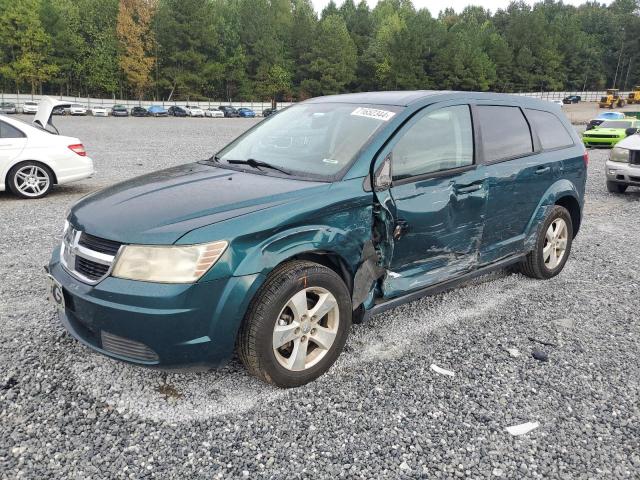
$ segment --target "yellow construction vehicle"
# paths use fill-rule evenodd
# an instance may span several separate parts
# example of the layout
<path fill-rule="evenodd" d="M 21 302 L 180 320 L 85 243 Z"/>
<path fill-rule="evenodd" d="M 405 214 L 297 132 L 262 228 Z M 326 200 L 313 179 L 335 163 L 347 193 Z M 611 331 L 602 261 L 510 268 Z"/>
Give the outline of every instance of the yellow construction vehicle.
<path fill-rule="evenodd" d="M 619 89 L 608 89 L 605 96 L 601 97 L 599 104 L 599 108 L 606 108 L 623 107 L 625 104 L 625 100 L 620 95 Z"/>
<path fill-rule="evenodd" d="M 640 104 L 640 85 L 633 87 L 633 91 L 630 92 L 628 96 L 627 103 L 630 104 Z"/>

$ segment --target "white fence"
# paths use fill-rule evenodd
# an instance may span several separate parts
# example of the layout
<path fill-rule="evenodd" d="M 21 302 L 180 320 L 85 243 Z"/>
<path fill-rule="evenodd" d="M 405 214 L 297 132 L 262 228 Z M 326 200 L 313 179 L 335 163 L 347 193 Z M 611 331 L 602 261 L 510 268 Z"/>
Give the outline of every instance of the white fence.
<path fill-rule="evenodd" d="M 601 97 L 606 95 L 606 91 L 585 91 L 581 92 L 577 91 L 566 91 L 564 92 L 539 92 L 517 93 L 515 95 L 527 96 L 547 100 L 561 100 L 566 97 L 572 95 L 576 95 L 580 96 L 582 101 L 589 102 L 594 102 L 599 101 Z M 626 99 L 630 91 L 621 92 L 622 97 Z"/>
<path fill-rule="evenodd" d="M 211 100 L 207 101 L 144 101 L 86 97 L 52 96 L 51 97 L 65 102 L 81 104 L 89 108 L 95 106 L 102 105 L 111 107 L 115 104 L 125 105 L 129 109 L 136 106 L 142 106 L 146 108 L 153 105 L 161 105 L 166 108 L 175 105 L 181 106 L 190 105 L 196 105 L 202 108 L 216 107 L 221 106 L 233 106 L 237 108 L 244 107 L 250 108 L 255 111 L 257 115 L 262 115 L 263 110 L 271 107 L 271 102 L 235 102 Z M 32 101 L 39 102 L 43 96 L 39 95 L 6 93 L 0 92 L 0 102 L 10 102 L 14 103 L 19 107 L 26 101 Z M 278 109 L 291 105 L 291 102 L 277 102 Z"/>

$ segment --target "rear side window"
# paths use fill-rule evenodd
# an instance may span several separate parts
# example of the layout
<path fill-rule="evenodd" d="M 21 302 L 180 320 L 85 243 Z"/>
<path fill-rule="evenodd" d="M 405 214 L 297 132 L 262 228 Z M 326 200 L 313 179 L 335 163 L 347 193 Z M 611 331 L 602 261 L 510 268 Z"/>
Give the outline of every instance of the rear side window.
<path fill-rule="evenodd" d="M 475 115 L 481 129 L 484 155 L 487 162 L 493 162 L 526 155 L 533 153 L 533 144 L 529 126 L 522 112 L 518 107 L 502 106 L 477 106 Z"/>
<path fill-rule="evenodd" d="M 405 132 L 394 148 L 392 163 L 393 178 L 396 180 L 473 165 L 473 132 L 469 108 L 466 104 L 444 108 L 425 114 Z"/>
<path fill-rule="evenodd" d="M 537 110 L 526 109 L 526 115 L 530 122 L 532 127 L 536 132 L 538 136 L 543 150 L 553 149 L 572 146 L 574 142 L 571 136 L 562 123 L 555 115 L 549 112 Z"/>
<path fill-rule="evenodd" d="M 24 133 L 18 129 L 4 122 L 0 121 L 0 138 L 21 138 L 26 137 Z"/>

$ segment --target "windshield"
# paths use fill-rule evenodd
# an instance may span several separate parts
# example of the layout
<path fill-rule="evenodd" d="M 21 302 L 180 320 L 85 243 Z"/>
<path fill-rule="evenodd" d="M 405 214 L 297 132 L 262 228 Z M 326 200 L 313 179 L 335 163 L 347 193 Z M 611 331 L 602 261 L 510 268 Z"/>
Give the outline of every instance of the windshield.
<path fill-rule="evenodd" d="M 333 178 L 349 165 L 359 150 L 369 141 L 379 128 L 392 118 L 401 108 L 393 106 L 373 106 L 353 104 L 323 103 L 306 103 L 293 106 L 260 123 L 254 128 L 223 149 L 217 156 L 222 163 L 231 160 L 253 160 L 264 162 L 302 176 L 328 180 Z"/>
<path fill-rule="evenodd" d="M 613 121 L 609 120 L 611 121 L 606 121 L 599 125 L 600 128 L 605 128 L 624 129 L 632 127 L 632 123 L 629 121 Z"/>

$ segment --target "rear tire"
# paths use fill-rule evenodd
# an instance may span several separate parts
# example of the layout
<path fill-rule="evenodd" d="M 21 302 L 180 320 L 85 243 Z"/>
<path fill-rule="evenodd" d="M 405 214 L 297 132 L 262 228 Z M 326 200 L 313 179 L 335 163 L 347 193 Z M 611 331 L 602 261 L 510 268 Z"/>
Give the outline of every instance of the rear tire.
<path fill-rule="evenodd" d="M 539 279 L 549 279 L 559 274 L 565 265 L 570 253 L 573 237 L 573 227 L 570 214 L 564 207 L 555 205 L 550 211 L 544 221 L 539 225 L 535 247 L 518 266 L 518 270 L 523 274 L 529 277 Z"/>
<path fill-rule="evenodd" d="M 620 184 L 616 182 L 607 181 L 606 184 L 607 190 L 611 193 L 616 193 L 621 194 L 625 193 L 628 187 L 627 185 Z"/>
<path fill-rule="evenodd" d="M 321 265 L 306 261 L 291 261 L 278 266 L 269 276 L 250 303 L 238 336 L 237 348 L 240 359 L 251 374 L 268 383 L 284 388 L 301 386 L 315 379 L 327 371 L 335 361 L 345 345 L 352 321 L 352 307 L 349 291 L 340 276 L 333 271 Z"/>
<path fill-rule="evenodd" d="M 45 165 L 38 162 L 26 161 L 17 164 L 11 168 L 7 176 L 7 183 L 10 190 L 13 194 L 21 198 L 34 199 L 42 198 L 48 194 L 52 187 L 54 182 L 54 176 L 52 171 Z"/>

